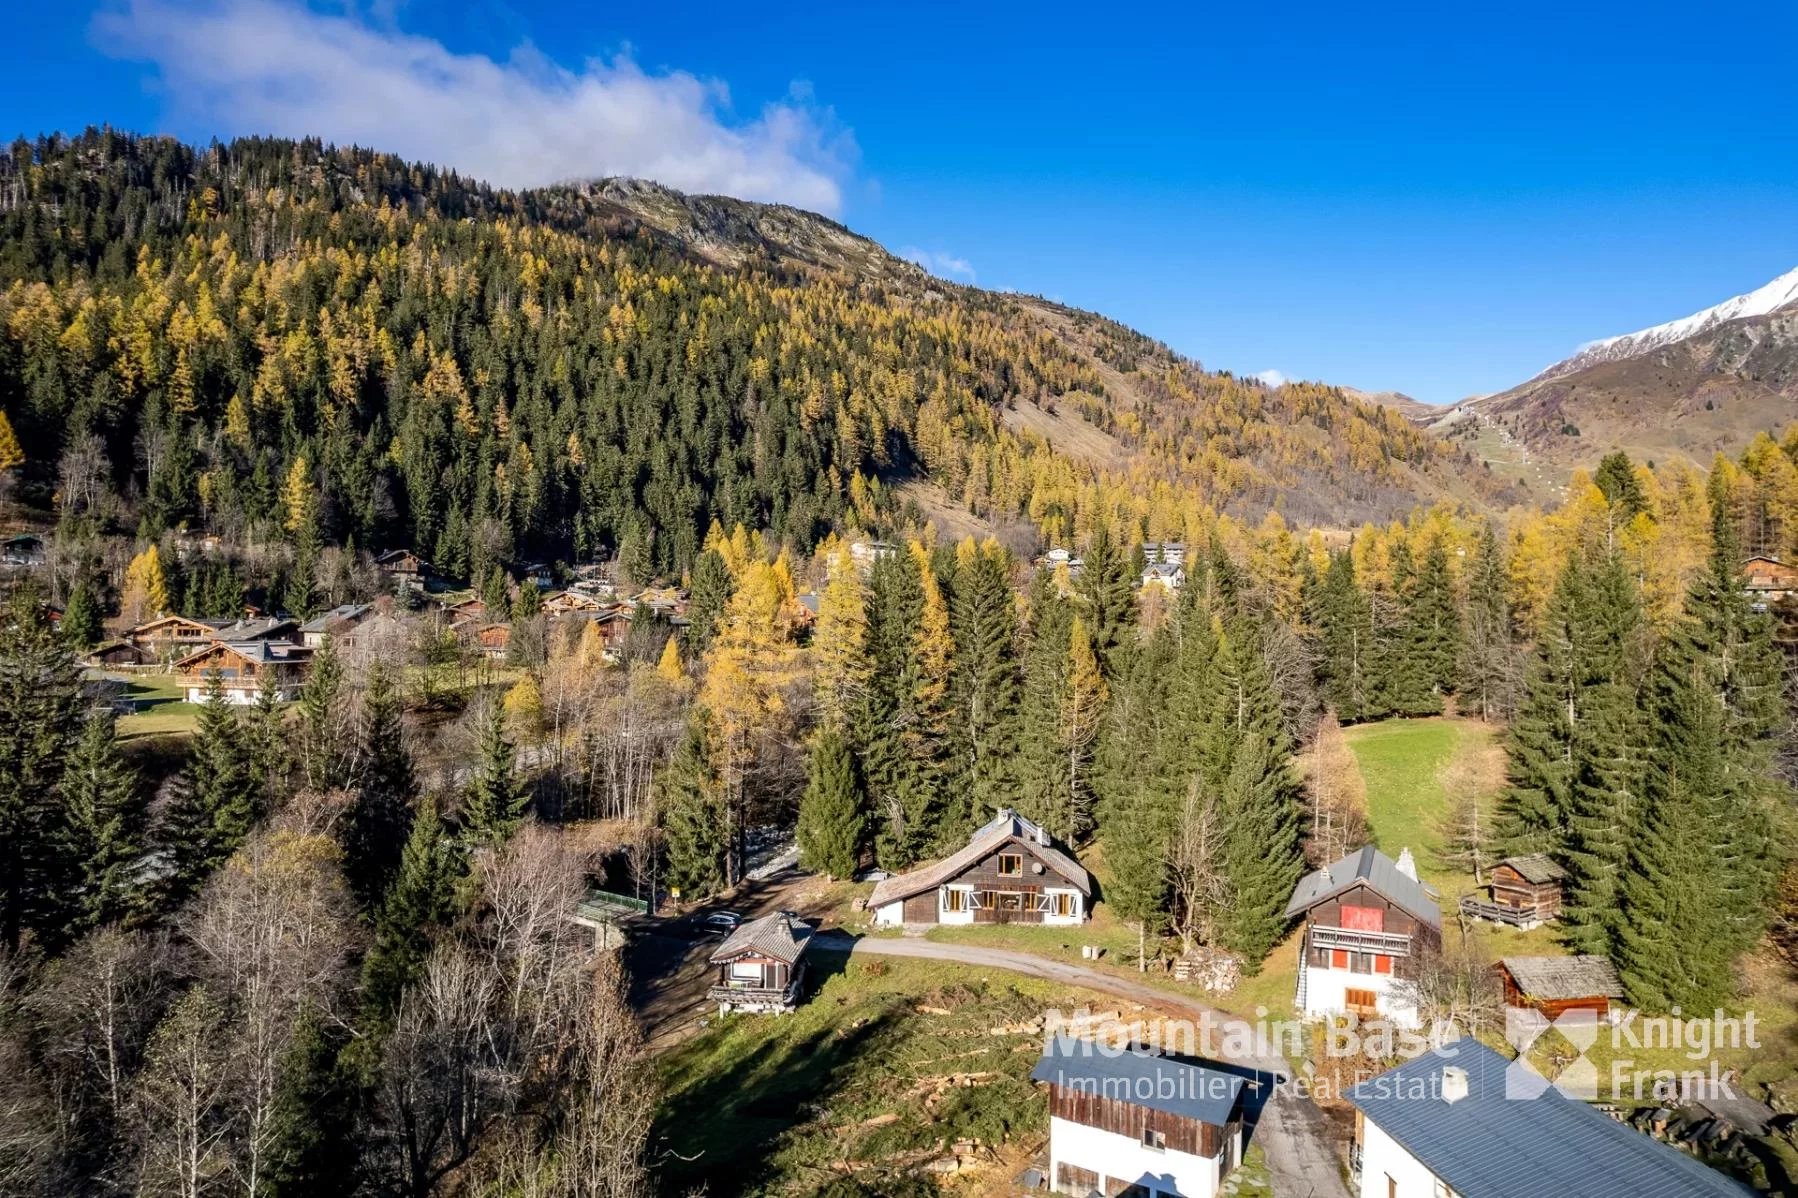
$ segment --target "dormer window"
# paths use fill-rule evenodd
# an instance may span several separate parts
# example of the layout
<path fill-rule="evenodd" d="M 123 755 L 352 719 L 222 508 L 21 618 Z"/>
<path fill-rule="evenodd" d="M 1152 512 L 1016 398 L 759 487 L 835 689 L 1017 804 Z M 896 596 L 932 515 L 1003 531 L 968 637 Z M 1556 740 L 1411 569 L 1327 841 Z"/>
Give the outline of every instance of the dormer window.
<path fill-rule="evenodd" d="M 1154 1150 L 1164 1150 L 1166 1146 L 1165 1136 L 1163 1132 L 1150 1128 L 1145 1128 L 1142 1135 L 1143 1147 Z"/>
<path fill-rule="evenodd" d="M 1000 877 L 1021 877 L 1023 873 L 1023 858 L 1021 854 L 1002 853 L 998 855 L 998 872 Z"/>

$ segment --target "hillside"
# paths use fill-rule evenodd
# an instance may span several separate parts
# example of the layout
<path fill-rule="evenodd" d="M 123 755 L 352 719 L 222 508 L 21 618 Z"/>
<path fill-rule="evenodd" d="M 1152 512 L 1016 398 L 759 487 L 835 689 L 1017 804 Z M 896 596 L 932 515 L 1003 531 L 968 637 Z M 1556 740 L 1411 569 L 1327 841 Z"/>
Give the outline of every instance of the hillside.
<path fill-rule="evenodd" d="M 1387 519 L 1424 500 L 1493 498 L 1492 482 L 1392 411 L 1316 385 L 1269 388 L 1205 370 L 1138 334 L 1089 313 L 939 281 L 834 222 L 804 212 L 613 179 L 513 194 L 374 152 L 252 138 L 197 151 L 171 141 L 93 130 L 78 138 L 13 143 L 0 165 L 0 401 L 27 455 L 18 497 L 48 508 L 55 492 L 82 497 L 80 517 L 146 533 L 183 524 L 319 544 L 416 545 L 448 570 L 473 571 L 487 562 L 622 552 L 642 572 L 684 569 L 712 521 L 750 523 L 805 546 L 834 524 L 891 525 L 919 485 L 976 521 L 1029 523 L 1047 539 L 1075 536 L 1094 511 L 1159 532 L 1180 532 L 1219 509 L 1253 520 L 1277 505 L 1295 522 Z"/>
<path fill-rule="evenodd" d="M 1610 449 L 1623 449 L 1639 460 L 1657 461 L 1681 456 L 1706 466 L 1715 453 L 1737 454 L 1760 432 L 1790 422 L 1798 395 L 1798 274 L 1796 270 L 1765 286 L 1679 320 L 1591 344 L 1515 388 L 1460 404 L 1429 423 L 1433 430 L 1469 446 L 1498 473 L 1556 481 L 1574 466 L 1589 466 Z"/>

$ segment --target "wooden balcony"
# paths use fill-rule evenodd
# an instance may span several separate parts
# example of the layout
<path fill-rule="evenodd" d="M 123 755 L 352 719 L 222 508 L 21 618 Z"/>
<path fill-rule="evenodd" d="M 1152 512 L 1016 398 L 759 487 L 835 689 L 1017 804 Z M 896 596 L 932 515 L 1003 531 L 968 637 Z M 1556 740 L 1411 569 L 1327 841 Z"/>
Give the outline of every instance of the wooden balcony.
<path fill-rule="evenodd" d="M 742 985 L 714 985 L 708 989 L 707 1002 L 723 1007 L 763 1010 L 792 1008 L 797 1004 L 799 986 L 797 982 L 784 987 L 769 987 Z"/>
<path fill-rule="evenodd" d="M 1310 945 L 1322 949 L 1337 949 L 1398 957 L 1411 955 L 1412 939 L 1409 935 L 1313 925 L 1310 930 Z"/>
<path fill-rule="evenodd" d="M 1466 895 L 1460 901 L 1459 908 L 1462 914 L 1470 918 L 1499 923 L 1520 928 L 1532 928 L 1546 922 L 1546 918 L 1534 907 L 1524 907 L 1483 901 L 1472 895 Z"/>

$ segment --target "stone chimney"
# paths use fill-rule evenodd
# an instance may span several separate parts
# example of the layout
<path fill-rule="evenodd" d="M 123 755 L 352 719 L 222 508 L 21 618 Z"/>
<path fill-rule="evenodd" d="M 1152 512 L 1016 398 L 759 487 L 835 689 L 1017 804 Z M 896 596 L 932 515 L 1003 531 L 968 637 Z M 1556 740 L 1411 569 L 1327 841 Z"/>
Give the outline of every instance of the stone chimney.
<path fill-rule="evenodd" d="M 1450 1065 L 1443 1068 L 1441 1078 L 1441 1099 L 1451 1105 L 1468 1096 L 1468 1076 L 1465 1068 Z"/>
<path fill-rule="evenodd" d="M 1396 867 L 1400 873 L 1416 882 L 1418 876 L 1413 856 L 1408 846 L 1403 848 L 1399 857 L 1396 862 Z"/>

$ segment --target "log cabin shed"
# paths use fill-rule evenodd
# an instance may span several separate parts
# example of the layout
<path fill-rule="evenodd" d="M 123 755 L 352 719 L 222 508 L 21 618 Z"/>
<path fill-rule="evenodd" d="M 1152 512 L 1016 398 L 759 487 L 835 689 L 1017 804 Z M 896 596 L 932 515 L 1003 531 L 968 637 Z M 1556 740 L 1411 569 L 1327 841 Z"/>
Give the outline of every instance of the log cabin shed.
<path fill-rule="evenodd" d="M 1623 989 L 1618 974 L 1608 958 L 1600 955 L 1509 957 L 1501 959 L 1495 967 L 1499 975 L 1507 1007 L 1540 1011 L 1552 1020 L 1570 1011 L 1588 1011 L 1601 1020 L 1609 1019 L 1613 1001 L 1623 997 Z"/>
<path fill-rule="evenodd" d="M 804 955 L 814 933 L 812 926 L 790 912 L 778 911 L 739 925 L 710 957 L 710 964 L 718 970 L 716 981 L 708 993 L 708 1000 L 718 1006 L 721 1014 L 733 1011 L 784 1012 L 795 1008 L 805 975 Z"/>

